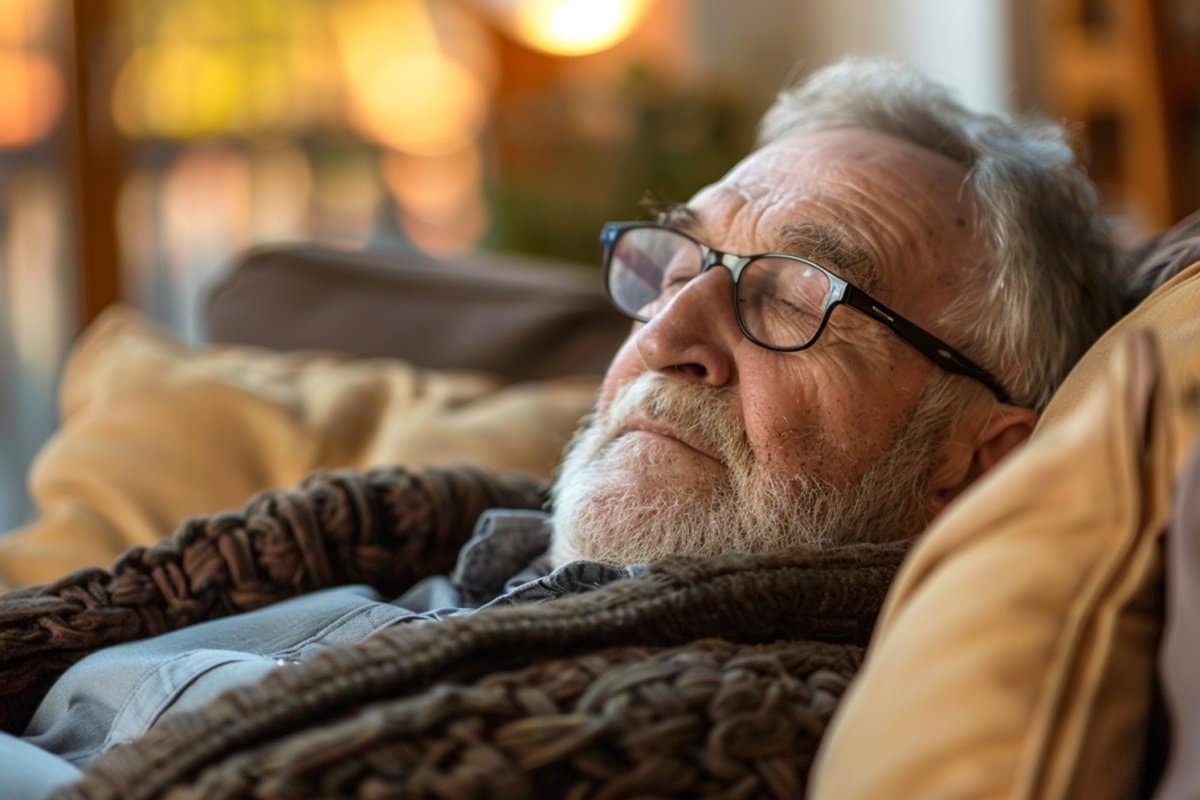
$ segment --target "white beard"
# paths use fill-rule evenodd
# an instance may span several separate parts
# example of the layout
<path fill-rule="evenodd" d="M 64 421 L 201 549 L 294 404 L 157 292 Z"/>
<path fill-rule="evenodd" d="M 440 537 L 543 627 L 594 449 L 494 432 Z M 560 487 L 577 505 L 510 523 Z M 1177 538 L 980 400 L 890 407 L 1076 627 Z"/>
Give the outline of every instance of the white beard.
<path fill-rule="evenodd" d="M 594 413 L 577 434 L 568 449 L 553 490 L 553 539 L 551 557 L 556 565 L 581 558 L 619 564 L 643 563 L 671 555 L 709 556 L 725 553 L 770 553 L 807 546 L 896 539 L 918 533 L 925 523 L 929 479 L 938 449 L 958 408 L 927 388 L 887 450 L 865 472 L 842 489 L 814 475 L 783 475 L 756 461 L 742 425 L 722 390 L 668 379 L 648 371 L 620 388 L 606 413 Z M 624 436 L 630 418 L 636 411 L 685 433 L 722 463 L 694 480 L 671 482 L 674 445 L 646 447 L 640 437 Z"/>

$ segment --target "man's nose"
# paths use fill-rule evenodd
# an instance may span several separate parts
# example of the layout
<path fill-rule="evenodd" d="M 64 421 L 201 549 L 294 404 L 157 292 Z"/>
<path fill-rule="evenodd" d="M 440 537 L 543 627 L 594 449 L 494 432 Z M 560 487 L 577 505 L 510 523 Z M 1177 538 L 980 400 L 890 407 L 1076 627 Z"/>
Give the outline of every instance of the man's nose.
<path fill-rule="evenodd" d="M 692 280 L 660 311 L 634 335 L 638 353 L 648 368 L 665 375 L 718 387 L 728 385 L 737 377 L 732 348 L 742 337 L 734 315 L 732 277 L 729 271 L 719 266 L 708 270 Z"/>

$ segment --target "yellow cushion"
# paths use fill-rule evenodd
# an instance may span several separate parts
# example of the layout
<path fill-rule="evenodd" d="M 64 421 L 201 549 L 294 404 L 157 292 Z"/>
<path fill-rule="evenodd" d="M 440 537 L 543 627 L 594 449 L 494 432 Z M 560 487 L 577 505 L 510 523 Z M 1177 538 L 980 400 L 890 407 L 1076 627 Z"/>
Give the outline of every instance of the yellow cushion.
<path fill-rule="evenodd" d="M 1110 798 L 1131 796 L 1139 783 L 1162 617 L 1161 539 L 1168 518 L 1171 487 L 1196 439 L 1200 352 L 1200 264 L 1157 291 L 1085 356 L 1049 409 L 1033 441 L 958 502 L 928 530 L 894 583 L 863 669 L 833 723 L 813 771 L 812 796 L 819 798 Z"/>
<path fill-rule="evenodd" d="M 41 518 L 0 540 L 0 584 L 16 586 L 49 581 L 81 566 L 106 565 L 128 546 L 156 542 L 189 516 L 240 507 L 260 489 L 293 486 L 315 468 L 467 463 L 548 478 L 571 432 L 594 398 L 596 379 L 567 379 L 506 386 L 483 374 L 424 371 L 400 361 L 355 359 L 324 353 L 280 353 L 236 346 L 197 350 L 181 345 L 129 309 L 114 309 L 97 320 L 81 338 L 65 370 L 61 391 L 62 427 L 41 451 L 31 473 L 30 488 Z"/>

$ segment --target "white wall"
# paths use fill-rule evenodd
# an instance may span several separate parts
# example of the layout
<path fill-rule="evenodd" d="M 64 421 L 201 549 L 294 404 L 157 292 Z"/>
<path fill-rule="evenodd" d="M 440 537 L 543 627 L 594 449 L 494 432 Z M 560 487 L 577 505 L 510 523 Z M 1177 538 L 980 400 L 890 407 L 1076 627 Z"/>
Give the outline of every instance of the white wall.
<path fill-rule="evenodd" d="M 752 92 L 772 94 L 793 67 L 809 71 L 847 55 L 887 57 L 909 63 L 951 88 L 964 103 L 978 111 L 1012 110 L 1011 26 L 1007 0 L 705 0 L 699 21 L 699 39 L 706 54 L 706 66 L 713 72 L 741 83 Z M 745 52 L 757 53 L 753 63 L 747 63 Z"/>

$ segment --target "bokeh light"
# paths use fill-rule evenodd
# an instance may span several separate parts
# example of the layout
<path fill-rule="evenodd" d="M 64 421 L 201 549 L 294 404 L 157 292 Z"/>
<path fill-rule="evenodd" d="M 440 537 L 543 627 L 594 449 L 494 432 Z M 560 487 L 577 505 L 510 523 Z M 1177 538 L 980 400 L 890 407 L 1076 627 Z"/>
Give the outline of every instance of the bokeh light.
<path fill-rule="evenodd" d="M 244 247 L 250 238 L 251 170 L 248 155 L 226 144 L 213 144 L 192 149 L 183 154 L 163 177 L 158 199 L 161 209 L 156 223 L 162 234 L 163 258 L 167 273 L 164 277 L 172 286 L 170 315 L 174 324 L 187 341 L 197 342 L 202 334 L 203 299 L 215 281 L 227 268 L 228 254 Z"/>
<path fill-rule="evenodd" d="M 460 63 L 433 52 L 398 54 L 369 67 L 355 58 L 348 59 L 347 69 L 351 76 L 352 121 L 361 132 L 376 141 L 399 150 L 418 155 L 437 155 L 464 147 L 472 141 L 482 125 L 486 108 L 486 99 L 480 83 Z"/>
<path fill-rule="evenodd" d="M 360 247 L 369 240 L 376 227 L 376 216 L 383 193 L 374 155 L 354 148 L 328 152 L 314 162 L 311 234 L 315 239 Z"/>
<path fill-rule="evenodd" d="M 398 205 L 398 222 L 411 242 L 424 251 L 443 256 L 471 249 L 487 229 L 489 214 L 481 191 L 483 158 L 477 146 L 470 146 L 435 157 L 415 157 L 400 153 L 389 153 L 382 159 L 382 171 L 386 185 Z"/>
<path fill-rule="evenodd" d="M 285 140 L 261 144 L 252 156 L 251 167 L 252 214 L 251 235 L 255 241 L 302 239 L 310 225 L 309 213 L 313 184 L 312 169 L 302 148 Z"/>
<path fill-rule="evenodd" d="M 17 359 L 31 380 L 47 381 L 53 378 L 53 370 L 67 344 L 69 327 L 67 321 L 71 315 L 70 300 L 61 290 L 59 268 L 65 236 L 65 201 L 62 184 L 52 172 L 39 168 L 28 168 L 8 177 L 3 200 L 7 229 L 2 253 L 9 272 L 8 316 L 12 323 L 11 336 Z"/>
<path fill-rule="evenodd" d="M 24 46 L 30 43 L 44 39 L 48 29 L 52 26 L 57 11 L 56 4 L 45 0 L 0 0 L 0 45 L 14 47 Z"/>
<path fill-rule="evenodd" d="M 260 0 L 252 4 L 219 4 L 206 0 L 130 3 L 132 48 L 120 63 L 111 95 L 112 116 L 120 133 L 135 139 L 154 138 L 184 140 L 226 135 L 245 136 L 294 132 L 315 124 L 339 121 L 341 86 L 328 27 L 328 9 L 309 0 Z"/>
<path fill-rule="evenodd" d="M 29 51 L 0 50 L 0 84 L 4 89 L 0 94 L 0 150 L 24 147 L 43 138 L 61 117 L 64 99 L 63 80 L 58 68 L 47 56 Z"/>
<path fill-rule="evenodd" d="M 123 67 L 114 90 L 114 116 L 119 128 L 129 135 L 153 134 L 173 138 L 203 137 L 226 132 L 237 127 L 237 115 L 243 104 L 240 97 L 243 78 L 235 61 L 220 50 L 203 46 L 165 45 L 139 48 Z"/>
<path fill-rule="evenodd" d="M 547 53 L 563 56 L 579 56 L 599 52 L 615 45 L 627 37 L 644 16 L 649 4 L 648 0 L 481 0 L 482 4 L 493 12 L 510 33 L 528 46 Z"/>
<path fill-rule="evenodd" d="M 335 15 L 337 36 L 350 108 L 350 122 L 364 135 L 391 148 L 416 155 L 439 155 L 469 146 L 482 127 L 487 109 L 487 95 L 481 81 L 462 63 L 448 55 L 440 45 L 429 8 L 422 0 L 372 0 L 341 5 Z"/>

